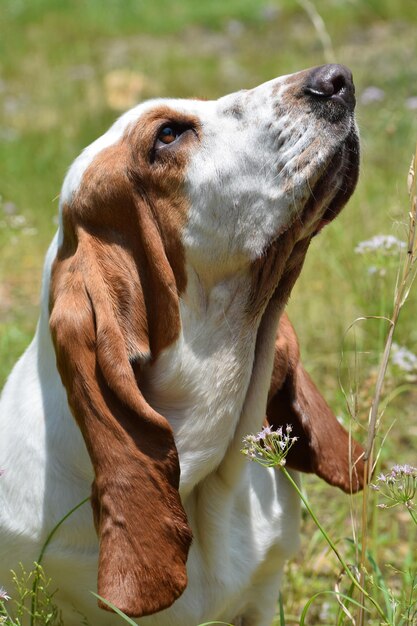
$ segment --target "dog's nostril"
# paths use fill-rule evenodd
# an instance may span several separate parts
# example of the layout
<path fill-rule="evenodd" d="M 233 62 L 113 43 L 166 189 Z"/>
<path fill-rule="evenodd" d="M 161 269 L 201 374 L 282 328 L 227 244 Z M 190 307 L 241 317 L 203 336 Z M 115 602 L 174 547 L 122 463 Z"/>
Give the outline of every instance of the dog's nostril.
<path fill-rule="evenodd" d="M 334 93 L 338 93 L 342 91 L 347 85 L 347 82 L 345 77 L 343 74 L 339 74 L 332 77 L 331 82 L 333 87 Z"/>
<path fill-rule="evenodd" d="M 332 99 L 342 101 L 347 105 L 350 110 L 353 110 L 355 106 L 354 87 L 352 76 L 350 70 L 343 65 L 333 64 L 318 67 L 312 70 L 308 78 L 304 87 L 304 93 L 318 99 Z"/>

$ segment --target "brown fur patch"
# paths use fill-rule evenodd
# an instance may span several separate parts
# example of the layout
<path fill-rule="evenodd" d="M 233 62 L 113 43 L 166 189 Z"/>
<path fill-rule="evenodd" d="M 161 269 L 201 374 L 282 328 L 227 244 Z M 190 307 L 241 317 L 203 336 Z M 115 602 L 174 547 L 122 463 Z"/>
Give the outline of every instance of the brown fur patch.
<path fill-rule="evenodd" d="M 171 605 L 188 584 L 185 566 L 191 535 L 178 493 L 179 461 L 171 428 L 165 418 L 154 411 L 144 399 L 139 388 L 141 363 L 154 358 L 178 337 L 180 330 L 178 296 L 186 285 L 181 233 L 188 209 L 183 182 L 190 144 L 197 139 L 197 121 L 160 107 L 142 118 L 126 132 L 120 142 L 101 151 L 86 170 L 79 189 L 71 203 L 63 208 L 63 242 L 53 266 L 50 291 L 50 326 L 56 352 L 58 369 L 67 391 L 69 404 L 84 437 L 95 473 L 92 495 L 94 519 L 100 542 L 98 593 L 131 616 L 150 615 Z M 191 127 L 175 146 L 153 153 L 158 128 L 172 120 Z"/>
<path fill-rule="evenodd" d="M 295 222 L 291 227 L 275 240 L 261 257 L 254 261 L 251 268 L 251 288 L 248 313 L 251 317 L 257 317 L 262 314 L 272 297 L 274 300 L 274 305 L 283 310 L 296 280 L 301 270 L 311 237 L 307 237 L 297 242 L 297 236 L 301 230 Z"/>
<path fill-rule="evenodd" d="M 281 318 L 276 339 L 274 366 L 267 408 L 267 418 L 269 423 L 275 427 L 291 425 L 293 429 L 292 435 L 299 439 L 290 450 L 287 459 L 287 465 L 299 471 L 315 473 L 332 485 L 337 486 L 348 493 L 362 488 L 364 479 L 363 449 L 346 431 L 340 424 L 302 365 L 297 338 L 288 317 L 284 314 Z"/>

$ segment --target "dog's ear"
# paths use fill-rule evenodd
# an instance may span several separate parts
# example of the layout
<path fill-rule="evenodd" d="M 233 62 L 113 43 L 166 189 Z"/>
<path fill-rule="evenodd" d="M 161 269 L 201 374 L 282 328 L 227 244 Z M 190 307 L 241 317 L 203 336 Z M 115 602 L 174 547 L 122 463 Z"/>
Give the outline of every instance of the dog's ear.
<path fill-rule="evenodd" d="M 92 505 L 99 542 L 98 593 L 129 615 L 138 617 L 154 613 L 171 605 L 183 591 L 187 584 L 186 563 L 191 534 L 179 495 L 179 461 L 171 427 L 166 419 L 151 408 L 140 391 L 142 366 L 178 337 L 180 323 L 176 280 L 166 256 L 161 237 L 149 207 L 139 205 L 125 170 L 117 165 L 121 160 L 110 154 L 84 176 L 82 189 L 63 210 L 62 221 L 63 239 L 52 269 L 50 292 L 50 326 L 56 353 L 58 369 L 67 392 L 69 405 L 83 436 L 93 465 L 95 476 L 92 492 Z"/>
<path fill-rule="evenodd" d="M 267 410 L 268 423 L 276 427 L 290 424 L 293 429 L 292 435 L 299 438 L 290 450 L 286 460 L 289 467 L 304 472 L 315 473 L 330 484 L 339 487 L 346 492 L 355 492 L 363 487 L 364 468 L 362 459 L 363 449 L 347 432 L 338 421 L 323 397 L 304 368 L 300 360 L 298 342 L 293 328 L 286 315 L 281 318 L 276 341 L 275 360 Z"/>

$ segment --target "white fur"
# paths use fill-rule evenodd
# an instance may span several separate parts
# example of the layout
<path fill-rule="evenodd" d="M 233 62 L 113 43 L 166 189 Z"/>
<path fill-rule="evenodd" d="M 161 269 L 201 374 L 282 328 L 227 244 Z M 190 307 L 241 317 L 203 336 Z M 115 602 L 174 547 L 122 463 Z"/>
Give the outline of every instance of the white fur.
<path fill-rule="evenodd" d="M 170 609 L 140 620 L 144 626 L 193 626 L 212 619 L 230 621 L 242 617 L 244 626 L 268 626 L 272 620 L 284 562 L 298 547 L 299 501 L 281 473 L 248 463 L 239 452 L 243 435 L 261 430 L 271 373 L 277 314 L 250 324 L 244 314 L 250 288 L 249 265 L 278 233 L 288 226 L 308 195 L 312 163 L 301 164 L 299 157 L 314 143 L 314 168 L 334 150 L 337 141 L 329 132 L 322 142 L 317 138 L 324 129 L 309 120 L 301 104 L 294 103 L 278 118 L 273 108 L 287 89 L 286 76 L 248 92 L 240 92 L 213 102 L 168 100 L 148 102 L 129 111 L 75 160 L 64 182 L 60 204 L 69 202 L 81 183 L 84 172 L 100 151 L 116 142 L 143 113 L 159 103 L 199 116 L 203 130 L 190 160 L 185 181 L 191 209 L 183 237 L 187 261 L 187 289 L 180 303 L 182 330 L 178 341 L 162 353 L 154 366 L 144 368 L 143 392 L 150 404 L 170 421 L 174 430 L 181 466 L 181 495 L 194 536 L 188 560 L 189 587 Z M 35 338 L 10 375 L 0 403 L 0 467 L 6 471 L 0 479 L 0 584 L 9 585 L 9 570 L 21 561 L 30 568 L 51 528 L 76 504 L 89 495 L 93 473 L 83 440 L 67 406 L 65 391 L 55 366 L 55 357 L 48 326 L 49 273 L 62 235 L 61 231 L 50 247 L 45 263 L 42 310 Z M 89 592 L 96 589 L 97 545 L 90 506 L 86 503 L 59 530 L 47 550 L 44 565 L 58 590 L 56 600 L 64 610 L 65 626 L 80 625 L 82 613 L 92 626 L 115 626 L 121 619 L 96 608 L 96 602 Z M 291 193 L 284 187 L 292 180 Z"/>

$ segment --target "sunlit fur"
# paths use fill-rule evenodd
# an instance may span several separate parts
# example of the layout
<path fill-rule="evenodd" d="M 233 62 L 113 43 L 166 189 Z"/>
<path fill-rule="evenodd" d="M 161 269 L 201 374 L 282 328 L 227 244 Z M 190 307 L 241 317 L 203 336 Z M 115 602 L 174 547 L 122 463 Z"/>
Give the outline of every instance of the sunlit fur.
<path fill-rule="evenodd" d="M 281 310 L 261 309 L 254 318 L 247 315 L 250 300 L 252 263 L 266 253 L 268 246 L 297 220 L 303 221 L 303 209 L 315 184 L 355 126 L 351 115 L 331 124 L 315 115 L 310 106 L 294 92 L 304 79 L 303 73 L 273 80 L 253 90 L 239 92 L 214 101 L 158 100 L 139 105 L 120 118 L 112 128 L 80 155 L 69 170 L 62 189 L 61 206 L 69 204 L 82 183 L 83 174 L 102 150 L 114 144 L 147 112 L 161 105 L 200 119 L 200 130 L 188 159 L 183 191 L 188 201 L 188 219 L 180 235 L 185 251 L 186 288 L 180 299 L 181 332 L 176 342 L 164 350 L 153 364 L 143 364 L 142 393 L 151 406 L 171 422 L 181 465 L 180 493 L 194 537 L 187 564 L 189 583 L 184 593 L 169 609 L 139 620 L 143 626 L 194 626 L 207 620 L 241 620 L 244 626 L 268 626 L 273 619 L 284 563 L 297 549 L 299 529 L 299 501 L 281 473 L 251 464 L 239 453 L 243 435 L 260 430 L 264 419 L 273 363 L 275 333 Z M 35 338 L 12 372 L 4 390 L 0 407 L 0 466 L 6 471 L 0 479 L 0 584 L 9 585 L 9 570 L 21 561 L 28 567 L 38 558 L 41 545 L 54 525 L 76 504 L 89 495 L 93 472 L 82 436 L 68 408 L 66 394 L 55 365 L 55 355 L 49 331 L 49 286 L 51 267 L 63 238 L 62 225 L 47 254 L 43 279 L 42 310 Z M 65 626 L 77 626 L 85 614 L 91 626 L 116 626 L 120 619 L 97 608 L 90 591 L 96 590 L 97 564 L 97 540 L 88 503 L 60 528 L 47 550 L 44 566 L 58 591 L 55 598 L 64 612 Z M 314 230 L 315 222 L 306 221 L 304 235 Z"/>

